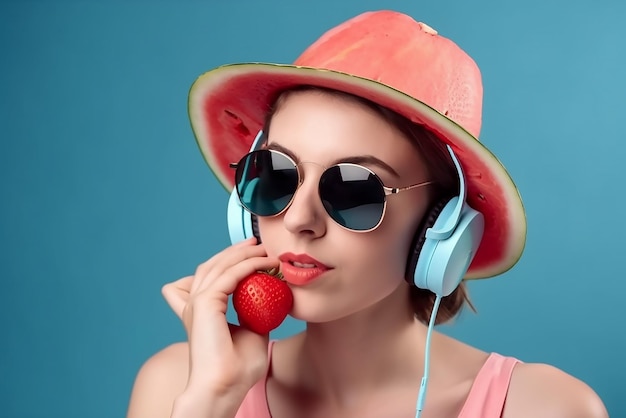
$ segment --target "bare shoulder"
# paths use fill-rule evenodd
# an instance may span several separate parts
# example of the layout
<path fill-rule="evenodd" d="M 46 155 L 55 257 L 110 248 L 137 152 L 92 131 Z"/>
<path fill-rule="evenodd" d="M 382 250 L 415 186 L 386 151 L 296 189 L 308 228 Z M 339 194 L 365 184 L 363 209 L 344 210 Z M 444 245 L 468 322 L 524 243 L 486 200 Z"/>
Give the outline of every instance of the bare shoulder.
<path fill-rule="evenodd" d="M 536 363 L 522 363 L 515 367 L 512 377 L 506 403 L 502 417 L 507 418 L 530 417 L 545 418 L 608 418 L 608 413 L 601 399 L 588 385 L 572 376 L 555 367 L 549 365 Z"/>
<path fill-rule="evenodd" d="M 184 389 L 187 383 L 188 369 L 188 343 L 175 343 L 163 349 L 147 359 L 138 372 L 133 386 L 126 418 L 141 418 L 148 417 L 153 418 L 170 417 L 173 403 L 175 399 Z"/>

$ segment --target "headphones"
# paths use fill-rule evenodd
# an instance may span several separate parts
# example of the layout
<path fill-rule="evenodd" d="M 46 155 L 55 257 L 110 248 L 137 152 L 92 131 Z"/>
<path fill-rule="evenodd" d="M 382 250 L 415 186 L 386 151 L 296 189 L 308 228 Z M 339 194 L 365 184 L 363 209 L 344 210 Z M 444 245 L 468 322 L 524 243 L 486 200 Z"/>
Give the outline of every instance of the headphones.
<path fill-rule="evenodd" d="M 407 278 L 413 277 L 413 282 L 417 287 L 428 290 L 441 297 L 447 296 L 453 292 L 462 280 L 479 246 L 484 231 L 484 216 L 466 203 L 466 183 L 461 166 L 450 146 L 446 146 L 453 161 L 459 177 L 460 193 L 447 201 L 439 202 L 434 206 L 422 225 L 415 234 L 409 255 L 407 266 Z M 229 198 L 227 212 L 228 229 L 231 242 L 233 244 L 254 236 L 260 240 L 256 216 L 248 212 L 241 204 L 235 186 Z M 258 150 L 264 142 L 264 133 L 260 131 L 253 142 L 250 151 Z"/>

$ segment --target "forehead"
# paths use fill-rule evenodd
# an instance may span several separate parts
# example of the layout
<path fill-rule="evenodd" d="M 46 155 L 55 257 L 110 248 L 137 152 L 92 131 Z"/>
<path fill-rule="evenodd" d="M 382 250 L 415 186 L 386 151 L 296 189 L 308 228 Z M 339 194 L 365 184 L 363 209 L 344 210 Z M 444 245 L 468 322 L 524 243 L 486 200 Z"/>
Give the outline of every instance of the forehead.
<path fill-rule="evenodd" d="M 349 96 L 313 90 L 291 92 L 279 100 L 276 111 L 271 120 L 268 142 L 277 144 L 292 151 L 301 160 L 315 162 L 322 165 L 326 165 L 333 161 L 343 159 L 348 156 L 358 156 L 369 155 L 374 156 L 394 168 L 401 176 L 418 177 L 425 170 L 422 158 L 417 149 L 401 132 L 377 111 L 363 102 Z"/>

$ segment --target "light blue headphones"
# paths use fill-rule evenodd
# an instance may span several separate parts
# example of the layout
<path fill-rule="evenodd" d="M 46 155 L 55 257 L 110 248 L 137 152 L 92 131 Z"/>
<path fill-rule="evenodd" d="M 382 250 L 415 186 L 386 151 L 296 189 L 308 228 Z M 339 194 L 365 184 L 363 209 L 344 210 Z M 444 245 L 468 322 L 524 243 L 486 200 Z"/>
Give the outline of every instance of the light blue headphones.
<path fill-rule="evenodd" d="M 413 282 L 417 287 L 428 290 L 443 297 L 453 292 L 462 280 L 479 246 L 484 231 L 484 218 L 481 213 L 471 208 L 466 202 L 466 185 L 462 169 L 452 149 L 448 146 L 448 150 L 458 173 L 460 189 L 459 194 L 438 208 L 428 217 L 430 221 L 417 232 L 414 245 L 409 256 L 407 271 L 407 277 L 413 276 Z M 235 187 L 229 198 L 227 213 L 228 229 L 231 242 L 235 243 L 254 236 L 259 237 L 255 216 L 249 213 L 241 204 Z M 260 131 L 253 142 L 250 151 L 258 149 L 264 142 L 263 132 Z"/>
<path fill-rule="evenodd" d="M 455 290 L 465 275 L 474 257 L 482 239 L 484 228 L 484 216 L 479 212 L 471 208 L 466 201 L 467 192 L 464 175 L 460 164 L 451 147 L 447 146 L 448 151 L 453 161 L 459 177 L 459 195 L 453 197 L 448 201 L 435 207 L 427 219 L 426 226 L 419 230 L 414 242 L 423 242 L 422 246 L 415 244 L 409 259 L 409 267 L 413 274 L 414 283 L 417 287 L 429 290 L 438 295 L 443 297 L 447 296 Z"/>

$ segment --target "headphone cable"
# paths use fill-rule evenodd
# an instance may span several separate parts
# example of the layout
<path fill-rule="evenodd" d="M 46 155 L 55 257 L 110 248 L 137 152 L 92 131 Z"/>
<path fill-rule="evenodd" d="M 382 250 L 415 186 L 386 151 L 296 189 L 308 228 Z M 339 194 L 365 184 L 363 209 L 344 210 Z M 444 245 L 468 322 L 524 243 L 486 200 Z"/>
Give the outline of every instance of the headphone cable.
<path fill-rule="evenodd" d="M 424 405 L 428 383 L 430 360 L 430 356 L 431 336 L 434 326 L 442 296 L 437 294 L 434 303 L 430 319 L 426 337 L 424 360 L 424 373 L 421 380 L 417 403 L 416 406 L 416 413 L 415 418 L 420 418 Z"/>

